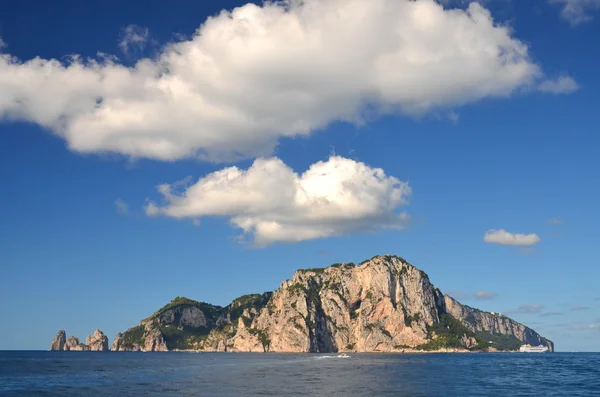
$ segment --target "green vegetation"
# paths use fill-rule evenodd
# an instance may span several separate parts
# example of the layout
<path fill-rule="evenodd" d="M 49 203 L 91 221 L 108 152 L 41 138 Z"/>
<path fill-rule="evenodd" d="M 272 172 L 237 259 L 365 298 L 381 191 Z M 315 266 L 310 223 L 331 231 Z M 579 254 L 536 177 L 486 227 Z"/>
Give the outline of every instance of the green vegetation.
<path fill-rule="evenodd" d="M 420 313 L 415 313 L 412 315 L 406 316 L 404 321 L 406 326 L 411 328 L 413 321 L 415 322 L 420 320 Z"/>
<path fill-rule="evenodd" d="M 171 302 L 164 306 L 153 314 L 150 318 L 155 318 L 159 316 L 163 313 L 171 309 L 183 307 L 198 307 L 204 314 L 207 319 L 213 319 L 218 317 L 223 312 L 224 308 L 219 306 L 215 306 L 207 303 L 201 302 L 196 301 L 188 298 L 182 297 L 177 297 L 171 301 Z"/>
<path fill-rule="evenodd" d="M 257 336 L 262 345 L 265 352 L 269 351 L 271 342 L 270 340 L 263 331 L 257 328 L 249 328 L 248 331 L 251 335 Z"/>
<path fill-rule="evenodd" d="M 407 345 L 394 345 L 394 348 L 397 349 L 411 349 L 411 347 Z"/>
<path fill-rule="evenodd" d="M 351 263 L 336 263 L 330 266 L 333 268 L 343 268 L 350 269 L 355 267 L 356 266 L 354 263 L 350 262 Z"/>
<path fill-rule="evenodd" d="M 350 343 L 346 345 L 345 349 L 348 350 L 354 350 L 355 346 L 355 344 L 354 343 Z"/>
<path fill-rule="evenodd" d="M 328 268 L 308 268 L 306 269 L 298 269 L 298 272 L 306 273 L 307 272 L 312 272 L 318 274 L 322 274 Z"/>
<path fill-rule="evenodd" d="M 168 349 L 170 350 L 175 349 L 192 349 L 196 348 L 197 344 L 205 340 L 210 332 L 210 329 L 203 327 L 182 327 L 180 328 L 170 325 L 161 326 L 160 329 Z"/>
<path fill-rule="evenodd" d="M 424 344 L 417 346 L 416 349 L 429 351 L 444 348 L 464 348 L 460 341 L 463 336 L 471 337 L 475 337 L 475 333 L 466 328 L 461 322 L 449 314 L 442 314 L 439 323 L 427 327 L 428 334 L 429 338 L 435 338 Z"/>
<path fill-rule="evenodd" d="M 131 348 L 135 346 L 144 346 L 144 340 L 145 328 L 142 324 L 129 329 L 123 333 L 122 338 L 122 344 L 127 347 Z"/>
<path fill-rule="evenodd" d="M 236 324 L 238 319 L 241 317 L 243 312 L 247 309 L 254 308 L 259 311 L 267 304 L 270 294 L 263 295 L 259 294 L 247 294 L 249 295 L 244 295 L 233 300 L 231 304 L 226 307 L 229 313 L 231 322 Z M 248 317 L 242 318 L 242 319 L 247 326 L 249 326 L 248 321 L 252 322 Z"/>
<path fill-rule="evenodd" d="M 297 282 L 288 287 L 288 291 L 290 291 L 290 293 L 301 294 L 303 291 L 305 294 L 306 290 L 306 286 L 305 288 L 303 284 Z"/>
<path fill-rule="evenodd" d="M 478 344 L 478 349 L 485 350 L 489 347 L 492 347 L 500 351 L 518 350 L 523 343 L 522 341 L 511 335 L 493 334 L 483 331 L 479 331 L 475 333 Z"/>

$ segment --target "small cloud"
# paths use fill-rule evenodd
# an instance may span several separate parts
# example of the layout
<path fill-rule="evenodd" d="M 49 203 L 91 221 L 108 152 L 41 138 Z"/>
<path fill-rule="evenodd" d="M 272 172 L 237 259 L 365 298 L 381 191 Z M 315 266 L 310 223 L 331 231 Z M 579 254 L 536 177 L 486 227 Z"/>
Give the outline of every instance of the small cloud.
<path fill-rule="evenodd" d="M 5 41 L 0 37 L 0 49 L 7 47 L 7 45 Z"/>
<path fill-rule="evenodd" d="M 555 4 L 559 4 L 562 6 L 561 17 L 567 21 L 573 27 L 577 26 L 583 23 L 591 21 L 593 18 L 590 14 L 594 10 L 600 8 L 600 0 L 549 0 L 550 3 Z"/>
<path fill-rule="evenodd" d="M 451 111 L 448 116 L 449 120 L 454 124 L 457 124 L 459 120 L 459 114 L 453 111 Z"/>
<path fill-rule="evenodd" d="M 506 313 L 511 314 L 536 314 L 540 313 L 543 308 L 544 310 L 544 305 L 534 304 L 530 304 L 528 305 L 522 305 L 517 308 L 517 309 L 506 311 Z"/>
<path fill-rule="evenodd" d="M 600 324 L 596 323 L 591 323 L 593 324 L 583 325 L 571 325 L 570 328 L 571 330 L 578 331 L 579 331 L 600 330 Z"/>
<path fill-rule="evenodd" d="M 199 227 L 201 224 L 200 219 L 196 218 L 193 218 L 192 220 L 192 224 L 195 226 Z"/>
<path fill-rule="evenodd" d="M 591 308 L 587 306 L 575 306 L 570 309 L 572 311 L 581 311 L 588 310 Z"/>
<path fill-rule="evenodd" d="M 503 229 L 496 230 L 492 229 L 486 232 L 484 236 L 484 242 L 488 243 L 504 245 L 523 246 L 529 246 L 533 245 L 538 244 L 541 240 L 538 235 L 534 233 L 530 234 L 517 234 L 508 232 Z"/>
<path fill-rule="evenodd" d="M 497 293 L 485 291 L 479 291 L 474 294 L 475 299 L 480 300 L 489 300 L 494 299 L 497 295 Z"/>
<path fill-rule="evenodd" d="M 119 198 L 120 199 L 115 200 L 114 204 L 115 204 L 117 211 L 120 214 L 128 214 L 129 212 L 129 207 L 127 203 L 123 200 Z"/>
<path fill-rule="evenodd" d="M 574 92 L 578 90 L 579 86 L 576 81 L 572 78 L 568 76 L 562 76 L 555 80 L 546 80 L 542 82 L 538 85 L 538 90 L 543 93 L 558 94 L 569 94 Z"/>
<path fill-rule="evenodd" d="M 133 51 L 139 51 L 143 50 L 146 46 L 150 39 L 149 34 L 149 30 L 134 24 L 131 24 L 123 29 L 119 43 L 120 48 L 124 54 L 129 55 Z"/>
<path fill-rule="evenodd" d="M 461 300 L 467 300 L 471 299 L 471 298 L 470 294 L 464 291 L 456 290 L 446 291 L 446 295 L 451 296 L 451 297 L 460 301 Z"/>
<path fill-rule="evenodd" d="M 325 256 L 329 255 L 329 251 L 325 249 L 322 249 L 318 251 L 318 254 L 324 256 Z"/>
<path fill-rule="evenodd" d="M 545 317 L 560 316 L 565 314 L 561 312 L 543 312 L 545 313 L 541 313 L 540 316 Z"/>
<path fill-rule="evenodd" d="M 547 219 L 546 220 L 546 224 L 551 225 L 560 225 L 564 223 L 565 222 L 561 219 L 557 218 L 549 218 Z"/>

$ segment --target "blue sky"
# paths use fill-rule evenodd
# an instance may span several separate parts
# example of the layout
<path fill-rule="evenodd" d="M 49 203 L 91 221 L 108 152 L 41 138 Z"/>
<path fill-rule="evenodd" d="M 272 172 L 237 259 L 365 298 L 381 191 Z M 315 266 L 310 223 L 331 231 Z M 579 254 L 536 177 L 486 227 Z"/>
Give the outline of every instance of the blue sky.
<path fill-rule="evenodd" d="M 0 19 L 3 61 L 0 65 L 0 273 L 0 349 L 46 349 L 58 328 L 83 338 L 99 327 L 112 338 L 178 295 L 225 306 L 238 295 L 275 289 L 297 269 L 366 259 L 378 254 L 398 254 L 428 273 L 434 284 L 470 306 L 507 314 L 553 340 L 560 351 L 600 351 L 600 302 L 597 239 L 600 158 L 598 77 L 600 28 L 598 3 L 570 0 L 544 2 L 486 1 L 482 6 L 446 1 L 444 9 L 431 1 L 313 2 L 297 7 L 245 7 L 230 16 L 214 17 L 200 30 L 207 17 L 242 6 L 244 2 L 220 2 L 219 8 L 183 0 L 177 7 L 163 2 L 62 2 L 59 6 L 28 0 L 4 7 Z"/>

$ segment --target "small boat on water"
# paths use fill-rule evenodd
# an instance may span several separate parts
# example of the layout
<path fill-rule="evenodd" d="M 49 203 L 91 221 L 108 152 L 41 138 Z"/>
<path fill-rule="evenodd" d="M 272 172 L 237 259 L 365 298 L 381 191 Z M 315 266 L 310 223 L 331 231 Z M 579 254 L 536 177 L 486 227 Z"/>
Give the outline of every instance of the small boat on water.
<path fill-rule="evenodd" d="M 532 346 L 529 344 L 525 344 L 527 345 L 522 345 L 519 350 L 520 352 L 537 353 L 541 353 L 548 352 L 549 348 L 546 346 L 541 345 L 537 346 Z"/>
<path fill-rule="evenodd" d="M 349 358 L 350 356 L 345 353 L 342 353 L 337 356 L 339 358 Z"/>

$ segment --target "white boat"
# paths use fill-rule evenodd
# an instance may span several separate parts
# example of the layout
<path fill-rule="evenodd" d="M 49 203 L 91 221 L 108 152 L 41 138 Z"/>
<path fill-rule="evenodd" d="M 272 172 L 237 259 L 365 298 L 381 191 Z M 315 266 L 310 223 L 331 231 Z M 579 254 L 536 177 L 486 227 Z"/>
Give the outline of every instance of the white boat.
<path fill-rule="evenodd" d="M 527 345 L 522 345 L 519 350 L 521 352 L 525 352 L 532 353 L 530 352 L 537 353 L 541 353 L 548 352 L 549 348 L 546 346 L 541 345 L 537 346 L 532 346 L 529 344 L 525 344 Z"/>

